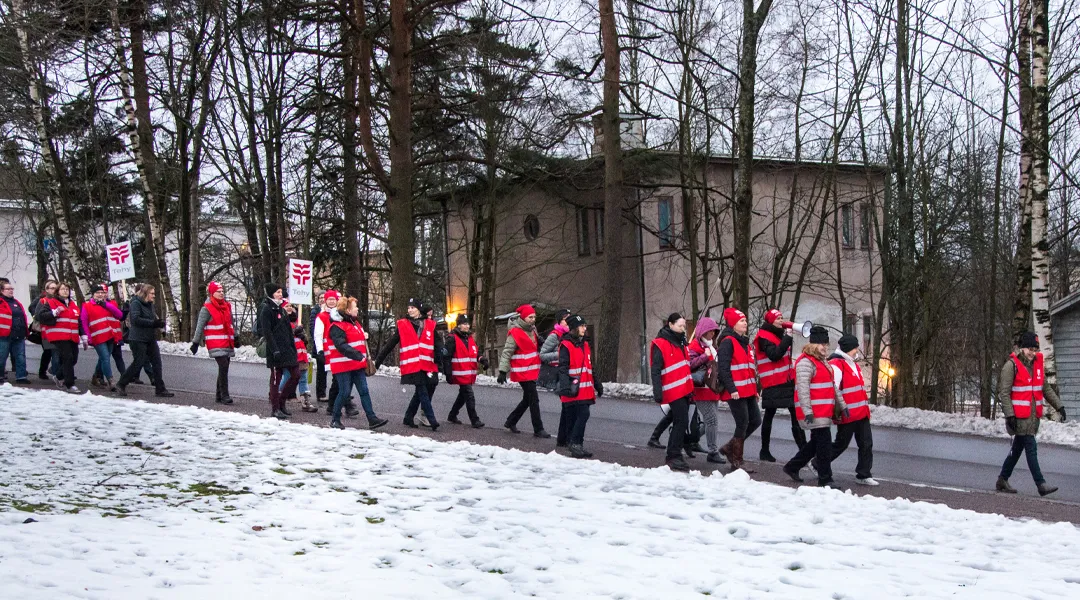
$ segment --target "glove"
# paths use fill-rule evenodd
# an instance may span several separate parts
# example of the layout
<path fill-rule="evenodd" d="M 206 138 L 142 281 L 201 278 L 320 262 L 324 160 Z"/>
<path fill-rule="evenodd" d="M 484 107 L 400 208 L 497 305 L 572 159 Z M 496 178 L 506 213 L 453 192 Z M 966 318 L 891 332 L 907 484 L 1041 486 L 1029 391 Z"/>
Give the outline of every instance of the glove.
<path fill-rule="evenodd" d="M 1062 407 L 1058 412 L 1060 413 L 1061 417 L 1061 422 L 1066 422 L 1067 418 L 1066 411 L 1064 407 Z"/>
<path fill-rule="evenodd" d="M 233 344 L 234 348 L 239 348 L 240 344 L 238 335 L 233 338 Z"/>
<path fill-rule="evenodd" d="M 88 349 L 89 345 L 89 341 L 88 336 L 84 335 L 82 335 L 80 339 L 81 339 L 82 349 L 84 350 Z"/>
<path fill-rule="evenodd" d="M 812 414 L 807 414 L 804 419 L 804 422 L 809 426 L 813 424 L 814 418 L 813 414 L 811 413 Z"/>
<path fill-rule="evenodd" d="M 1005 417 L 1006 425 L 1006 430 L 1009 435 L 1016 435 L 1017 427 L 1017 420 L 1015 416 Z"/>
<path fill-rule="evenodd" d="M 507 373 L 504 371 L 500 371 L 498 376 L 497 379 L 497 383 L 501 384 L 505 384 L 507 379 Z"/>
<path fill-rule="evenodd" d="M 96 304 L 101 307 L 104 308 L 106 307 L 106 301 L 102 300 L 98 301 L 96 301 Z"/>
<path fill-rule="evenodd" d="M 197 343 L 193 342 L 190 346 L 190 351 L 192 355 L 193 355 L 197 354 L 198 348 L 199 347 Z"/>
<path fill-rule="evenodd" d="M 478 362 L 483 369 L 488 369 L 490 365 L 490 363 L 487 357 L 485 356 L 481 356 L 483 357 L 480 357 Z"/>
<path fill-rule="evenodd" d="M 54 308 L 51 312 L 54 317 L 58 316 L 64 311 L 64 307 L 56 307 L 58 308 Z"/>
<path fill-rule="evenodd" d="M 597 397 L 603 397 L 604 392 L 603 389 L 603 384 L 598 381 L 594 383 L 594 388 L 596 392 Z"/>
<path fill-rule="evenodd" d="M 165 320 L 161 319 L 158 319 L 154 321 L 154 328 L 156 328 L 160 329 L 164 328 L 166 324 Z"/>

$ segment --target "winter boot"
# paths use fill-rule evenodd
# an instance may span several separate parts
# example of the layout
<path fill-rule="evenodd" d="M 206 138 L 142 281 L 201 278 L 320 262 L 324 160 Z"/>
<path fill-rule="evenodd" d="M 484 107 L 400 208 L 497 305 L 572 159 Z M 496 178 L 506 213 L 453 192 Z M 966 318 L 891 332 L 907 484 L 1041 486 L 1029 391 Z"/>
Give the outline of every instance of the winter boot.
<path fill-rule="evenodd" d="M 289 420 L 289 415 L 285 413 L 282 409 L 279 408 L 272 412 L 271 416 L 280 420 Z"/>
<path fill-rule="evenodd" d="M 318 407 L 311 403 L 310 397 L 310 393 L 306 393 L 301 395 L 301 410 L 304 412 L 318 412 Z"/>
<path fill-rule="evenodd" d="M 689 444 L 684 444 L 684 450 L 686 457 L 691 459 L 695 458 L 694 450 L 693 445 Z"/>
<path fill-rule="evenodd" d="M 791 469 L 788 464 L 785 464 L 782 469 L 784 473 L 788 475 L 791 479 L 798 483 L 802 483 L 803 481 L 797 469 Z"/>
<path fill-rule="evenodd" d="M 118 391 L 112 378 L 104 380 L 104 384 L 110 392 L 114 392 Z"/>
<path fill-rule="evenodd" d="M 770 432 L 766 431 L 766 427 L 762 425 L 761 447 L 759 453 L 759 460 L 766 462 L 776 462 L 776 458 L 770 453 Z"/>
<path fill-rule="evenodd" d="M 698 453 L 706 454 L 707 452 L 700 444 L 700 442 L 695 442 L 688 445 L 688 450 Z"/>
<path fill-rule="evenodd" d="M 733 468 L 733 470 L 736 468 L 741 469 L 748 474 L 752 474 L 756 473 L 756 470 L 746 464 L 744 458 L 744 453 L 745 439 L 740 438 L 736 438 L 735 444 L 733 444 L 733 452 L 736 454 L 738 462 L 738 466 Z"/>
<path fill-rule="evenodd" d="M 520 431 L 516 426 L 516 424 L 511 424 L 510 422 L 506 422 L 505 424 L 504 422 L 504 427 L 512 433 L 516 434 L 520 433 Z"/>
<path fill-rule="evenodd" d="M 569 447 L 570 456 L 574 458 L 581 459 L 587 458 L 586 453 L 581 445 L 574 444 L 570 444 Z"/>
<path fill-rule="evenodd" d="M 472 428 L 476 429 L 480 429 L 485 427 L 484 423 L 478 419 L 477 419 L 471 423 Z"/>
<path fill-rule="evenodd" d="M 91 378 L 91 386 L 98 388 L 104 387 L 104 383 L 102 377 L 96 375 Z"/>
<path fill-rule="evenodd" d="M 382 419 L 377 417 L 369 423 L 369 429 L 374 430 L 380 428 L 384 426 L 390 422 L 386 419 Z"/>
<path fill-rule="evenodd" d="M 690 472 L 690 467 L 680 455 L 680 457 L 670 458 L 665 461 L 670 470 L 677 472 Z"/>
<path fill-rule="evenodd" d="M 1017 490 L 1010 485 L 1007 479 L 999 476 L 996 483 L 996 490 L 1000 492 L 1012 494 L 1016 494 Z"/>
<path fill-rule="evenodd" d="M 707 462 L 711 463 L 720 464 L 727 464 L 727 462 L 722 455 L 718 452 L 714 452 L 707 455 Z"/>
<path fill-rule="evenodd" d="M 446 420 L 447 422 L 460 425 L 462 423 L 458 418 L 456 414 L 452 415 L 449 415 Z"/>
<path fill-rule="evenodd" d="M 1045 483 L 1037 484 L 1038 493 L 1039 491 L 1040 496 L 1046 496 L 1055 492 L 1060 488 L 1052 486 Z"/>
<path fill-rule="evenodd" d="M 340 429 L 345 429 L 345 427 L 341 421 L 340 419 L 335 419 L 331 421 L 330 426 L 331 428 Z"/>
<path fill-rule="evenodd" d="M 735 441 L 734 436 L 729 441 L 722 446 L 719 451 L 726 459 L 730 463 L 734 464 L 733 445 Z"/>
<path fill-rule="evenodd" d="M 646 445 L 651 448 L 663 449 L 667 447 L 661 444 L 658 437 L 650 437 Z"/>

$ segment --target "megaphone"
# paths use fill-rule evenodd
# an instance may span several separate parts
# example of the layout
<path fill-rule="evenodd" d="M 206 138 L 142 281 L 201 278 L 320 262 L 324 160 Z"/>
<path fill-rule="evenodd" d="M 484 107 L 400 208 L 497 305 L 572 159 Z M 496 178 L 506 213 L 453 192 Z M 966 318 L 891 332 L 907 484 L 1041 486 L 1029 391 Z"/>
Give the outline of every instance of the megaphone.
<path fill-rule="evenodd" d="M 790 329 L 799 333 L 802 337 L 807 338 L 810 336 L 810 331 L 813 326 L 813 322 L 809 320 L 799 325 L 793 322 L 787 321 L 781 323 L 783 329 Z"/>

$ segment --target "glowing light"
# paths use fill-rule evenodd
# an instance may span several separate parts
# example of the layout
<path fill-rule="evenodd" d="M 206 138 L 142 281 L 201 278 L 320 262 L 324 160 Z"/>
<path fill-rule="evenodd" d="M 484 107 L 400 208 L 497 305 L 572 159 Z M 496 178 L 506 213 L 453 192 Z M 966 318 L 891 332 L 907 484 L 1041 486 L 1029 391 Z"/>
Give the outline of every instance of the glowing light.
<path fill-rule="evenodd" d="M 445 314 L 444 321 L 448 323 L 455 322 L 455 324 L 458 316 L 456 312 L 449 312 Z"/>
<path fill-rule="evenodd" d="M 895 375 L 895 369 L 891 367 L 886 367 L 885 372 L 885 373 L 889 378 L 893 378 Z"/>

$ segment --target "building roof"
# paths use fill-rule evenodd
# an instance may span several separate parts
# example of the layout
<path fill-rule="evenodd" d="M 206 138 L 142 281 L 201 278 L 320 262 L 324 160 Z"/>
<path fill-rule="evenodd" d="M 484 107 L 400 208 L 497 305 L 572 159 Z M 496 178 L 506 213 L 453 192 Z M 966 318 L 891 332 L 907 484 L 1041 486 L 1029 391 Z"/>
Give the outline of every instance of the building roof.
<path fill-rule="evenodd" d="M 1080 305 L 1080 290 L 1063 298 L 1050 306 L 1050 313 L 1053 318 L 1061 314 L 1067 312 Z"/>

